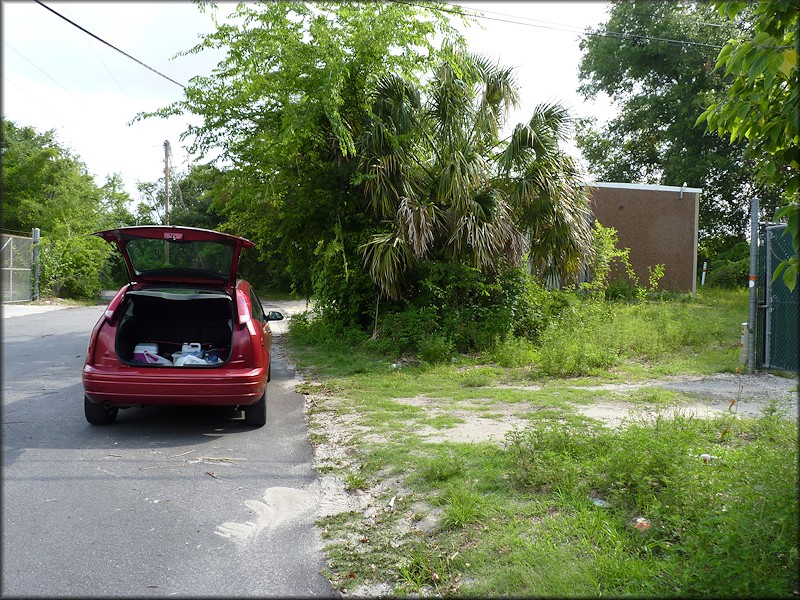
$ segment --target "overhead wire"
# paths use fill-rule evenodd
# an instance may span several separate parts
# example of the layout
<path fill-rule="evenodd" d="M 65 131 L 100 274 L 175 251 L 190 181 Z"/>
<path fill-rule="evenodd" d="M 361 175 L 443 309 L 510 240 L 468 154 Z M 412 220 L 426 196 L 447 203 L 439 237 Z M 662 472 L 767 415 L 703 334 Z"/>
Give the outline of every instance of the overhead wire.
<path fill-rule="evenodd" d="M 108 74 L 126 98 L 130 103 L 131 100 L 125 90 L 109 68 L 108 66 L 97 51 L 95 47 L 90 40 L 85 40 L 87 45 L 95 56 L 100 62 L 103 66 Z M 65 12 L 69 13 L 69 10 L 65 10 Z"/>
<path fill-rule="evenodd" d="M 78 101 L 78 98 L 68 89 L 57 80 L 29 59 L 15 48 L 8 43 L 7 41 L 3 40 L 3 44 L 12 50 L 27 62 L 60 87 Z"/>
<path fill-rule="evenodd" d="M 185 89 L 185 86 L 129 54 L 84 28 L 68 18 L 43 3 L 39 0 L 34 0 L 36 3 L 90 36 L 137 63 L 167 80 L 184 89 Z"/>
<path fill-rule="evenodd" d="M 460 10 L 449 10 L 439 6 L 424 5 L 410 0 L 390 0 L 391 2 L 428 9 L 451 14 L 463 15 L 481 20 L 487 20 L 538 28 L 584 34 L 584 30 L 567 25 L 554 23 L 488 11 L 480 10 L 455 4 Z M 634 34 L 622 32 L 608 31 L 602 33 L 593 30 L 590 35 L 622 39 L 627 38 L 662 42 L 685 46 L 707 47 L 721 50 L 723 46 L 712 44 L 652 36 Z M 487 13 L 507 17 L 503 18 L 486 16 Z M 527 22 L 519 21 L 520 18 L 534 22 Z"/>
<path fill-rule="evenodd" d="M 3 74 L 3 79 L 18 89 L 24 94 L 29 97 L 44 108 L 52 113 L 64 121 L 76 127 L 78 127 L 77 123 L 71 119 L 61 114 L 24 89 L 24 88 L 12 80 L 5 74 Z"/>

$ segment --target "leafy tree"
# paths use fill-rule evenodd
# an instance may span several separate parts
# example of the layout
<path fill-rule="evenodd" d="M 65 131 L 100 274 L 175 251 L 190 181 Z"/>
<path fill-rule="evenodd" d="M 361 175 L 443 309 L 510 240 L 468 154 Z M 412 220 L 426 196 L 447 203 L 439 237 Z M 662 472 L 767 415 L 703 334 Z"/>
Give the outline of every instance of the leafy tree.
<path fill-rule="evenodd" d="M 210 229 L 216 229 L 223 219 L 215 212 L 212 206 L 217 198 L 225 195 L 225 173 L 212 165 L 202 164 L 190 165 L 187 173 L 179 173 L 173 170 L 170 174 L 170 205 L 169 224 Z M 135 220 L 137 224 L 157 224 L 166 222 L 166 201 L 164 176 L 153 182 L 138 182 L 139 201 Z"/>
<path fill-rule="evenodd" d="M 226 218 L 221 227 L 254 240 L 268 280 L 289 282 L 300 294 L 310 295 L 335 265 L 332 256 L 338 256 L 336 271 L 347 280 L 360 265 L 354 259 L 371 225 L 363 192 L 352 182 L 357 166 L 355 143 L 369 119 L 370 99 L 380 78 L 393 73 L 417 82 L 438 50 L 433 41 L 436 34 L 453 37 L 446 15 L 422 5 L 390 2 L 324 2 L 308 4 L 296 2 L 242 3 L 218 28 L 185 54 L 198 53 L 207 48 L 223 49 L 227 54 L 210 76 L 193 78 L 183 99 L 145 117 L 189 113 L 201 116 L 201 123 L 188 129 L 183 139 L 191 140 L 191 151 L 201 153 L 219 152 L 215 163 L 224 170 L 225 194 L 216 195 L 212 207 Z"/>
<path fill-rule="evenodd" d="M 527 250 L 535 267 L 569 275 L 578 269 L 590 243 L 587 198 L 575 164 L 559 149 L 558 142 L 565 137 L 569 121 L 566 111 L 557 105 L 538 107 L 528 123 L 518 125 L 510 139 L 501 141 L 498 135 L 508 108 L 517 102 L 518 94 L 512 71 L 493 64 L 484 58 L 448 48 L 425 91 L 399 78 L 386 77 L 376 89 L 375 119 L 364 136 L 361 171 L 371 210 L 378 218 L 392 221 L 391 229 L 375 234 L 364 247 L 366 261 L 373 279 L 386 296 L 399 298 L 413 288 L 405 280 L 423 257 L 459 263 L 487 272 L 497 271 L 500 260 L 508 267 L 515 267 Z"/>
<path fill-rule="evenodd" d="M 106 182 L 100 189 L 100 209 L 104 223 L 100 223 L 103 228 L 109 228 L 129 226 L 135 224 L 135 217 L 131 212 L 129 207 L 132 202 L 132 198 L 124 189 L 124 185 L 121 174 L 117 173 L 106 177 Z"/>
<path fill-rule="evenodd" d="M 3 219 L 5 228 L 26 233 L 36 226 L 46 230 L 52 220 L 52 201 L 55 194 L 54 185 L 62 165 L 57 161 L 64 152 L 56 142 L 54 130 L 39 134 L 33 127 L 19 126 L 14 122 L 4 118 L 2 122 L 2 179 Z"/>
<path fill-rule="evenodd" d="M 746 156 L 756 162 L 758 179 L 763 186 L 775 186 L 782 190 L 783 207 L 776 216 L 787 218 L 789 232 L 793 237 L 795 256 L 782 263 L 775 276 L 781 273 L 787 286 L 792 290 L 796 283 L 800 245 L 800 211 L 796 200 L 800 187 L 800 72 L 797 67 L 800 50 L 800 37 L 797 30 L 800 7 L 790 0 L 767 0 L 752 6 L 745 2 L 716 2 L 715 6 L 720 15 L 732 20 L 745 16 L 750 26 L 726 43 L 717 56 L 716 68 L 732 78 L 732 82 L 708 107 L 698 119 L 698 123 L 706 122 L 708 131 L 714 131 L 734 144 L 744 144 Z"/>
<path fill-rule="evenodd" d="M 111 248 L 101 240 L 89 234 L 105 226 L 112 226 L 126 219 L 124 205 L 126 198 L 118 176 L 110 178 L 102 189 L 98 188 L 84 163 L 71 151 L 58 143 L 52 130 L 43 134 L 28 126 L 19 126 L 12 121 L 3 119 L 3 205 L 4 227 L 19 231 L 28 231 L 39 226 L 42 236 L 40 291 L 45 295 L 52 294 L 73 297 L 92 297 L 100 291 L 102 283 L 100 273 L 111 253 Z"/>
<path fill-rule="evenodd" d="M 741 142 L 729 144 L 717 137 L 708 136 L 694 123 L 707 104 L 707 98 L 719 93 L 727 84 L 724 73 L 714 70 L 714 57 L 719 47 L 742 30 L 744 23 L 721 18 L 703 2 L 692 2 L 615 0 L 607 22 L 596 29 L 590 30 L 580 46 L 584 52 L 580 68 L 581 85 L 579 91 L 589 100 L 601 91 L 608 94 L 619 107 L 619 114 L 599 129 L 586 122 L 576 138 L 591 171 L 602 179 L 611 181 L 693 186 L 702 188 L 699 230 L 701 250 L 710 256 L 745 238 L 749 200 L 758 193 L 765 208 L 777 206 L 779 190 L 775 185 L 762 190 L 756 179 L 756 164 Z"/>

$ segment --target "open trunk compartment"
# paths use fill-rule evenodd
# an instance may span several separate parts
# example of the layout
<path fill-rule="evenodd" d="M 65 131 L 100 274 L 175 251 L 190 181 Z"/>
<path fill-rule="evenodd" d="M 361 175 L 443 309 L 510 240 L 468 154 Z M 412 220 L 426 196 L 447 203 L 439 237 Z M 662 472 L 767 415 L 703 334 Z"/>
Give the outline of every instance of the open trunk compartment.
<path fill-rule="evenodd" d="M 174 363 L 181 354 L 184 344 L 200 345 L 204 363 L 183 366 L 215 367 L 226 363 L 230 355 L 233 333 L 234 304 L 228 295 L 220 291 L 205 290 L 190 292 L 151 291 L 129 291 L 122 307 L 122 317 L 117 328 L 116 351 L 118 358 L 124 363 L 139 366 L 151 363 L 151 356 L 143 360 L 141 350 L 146 345 L 152 351 L 157 346 L 156 356 Z M 140 350 L 135 354 L 138 345 Z"/>

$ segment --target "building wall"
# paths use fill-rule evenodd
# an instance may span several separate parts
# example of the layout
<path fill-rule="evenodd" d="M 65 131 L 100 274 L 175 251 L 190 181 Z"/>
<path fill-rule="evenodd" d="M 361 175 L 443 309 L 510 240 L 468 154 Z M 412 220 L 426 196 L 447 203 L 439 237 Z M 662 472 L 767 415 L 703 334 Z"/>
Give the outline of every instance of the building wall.
<path fill-rule="evenodd" d="M 648 285 L 648 265 L 665 264 L 665 275 L 659 284 L 663 290 L 694 292 L 697 273 L 697 243 L 700 188 L 609 183 L 590 183 L 589 188 L 593 218 L 606 227 L 613 227 L 618 231 L 619 248 L 630 248 L 630 261 L 641 285 Z"/>

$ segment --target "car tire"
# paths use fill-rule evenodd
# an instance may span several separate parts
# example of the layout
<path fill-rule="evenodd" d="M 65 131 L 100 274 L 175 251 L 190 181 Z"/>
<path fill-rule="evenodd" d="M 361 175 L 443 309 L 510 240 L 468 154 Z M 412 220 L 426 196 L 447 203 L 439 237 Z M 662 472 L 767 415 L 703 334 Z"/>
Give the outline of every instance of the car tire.
<path fill-rule="evenodd" d="M 259 400 L 255 404 L 243 407 L 244 420 L 244 424 L 256 427 L 263 427 L 266 423 L 266 391 Z"/>
<path fill-rule="evenodd" d="M 103 404 L 93 403 L 85 396 L 84 401 L 85 416 L 87 421 L 93 425 L 108 425 L 113 423 L 116 419 L 119 408 L 106 408 Z"/>

